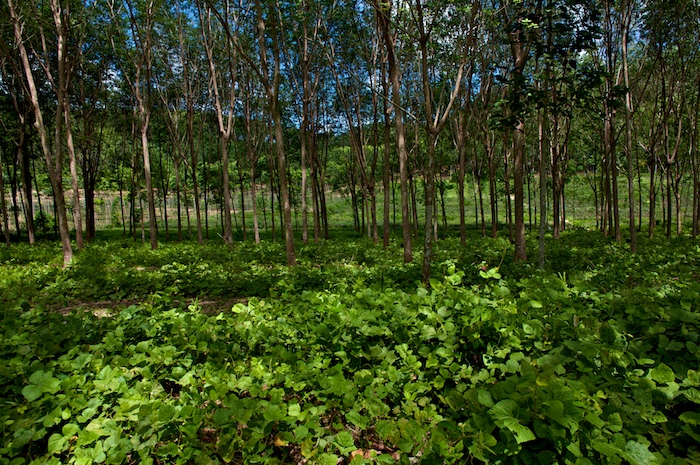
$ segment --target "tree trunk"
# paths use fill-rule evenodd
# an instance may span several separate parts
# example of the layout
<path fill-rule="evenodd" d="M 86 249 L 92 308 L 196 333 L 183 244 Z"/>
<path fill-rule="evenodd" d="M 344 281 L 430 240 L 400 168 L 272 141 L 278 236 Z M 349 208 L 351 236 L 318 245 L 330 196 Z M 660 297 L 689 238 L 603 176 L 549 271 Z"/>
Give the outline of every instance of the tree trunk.
<path fill-rule="evenodd" d="M 26 135 L 23 123 L 17 149 L 17 158 L 22 176 L 22 186 L 24 190 L 24 195 L 25 223 L 27 230 L 29 244 L 35 244 L 36 238 L 34 219 L 33 196 L 31 166 L 31 162 L 26 144 Z"/>
<path fill-rule="evenodd" d="M 149 233 L 151 249 L 154 250 L 158 247 L 157 234 L 155 199 L 152 181 L 148 133 L 150 118 L 150 113 L 141 103 L 140 110 L 142 118 L 141 125 L 141 140 L 144 169 L 144 176 L 147 193 L 147 199 L 149 215 Z"/>
<path fill-rule="evenodd" d="M 14 0 L 8 0 L 9 11 L 14 29 L 14 35 L 21 57 L 24 75 L 30 95 L 29 95 L 35 116 L 35 126 L 38 132 L 51 184 L 53 188 L 57 218 L 62 247 L 64 268 L 69 266 L 72 260 L 73 252 L 70 239 L 62 179 L 62 170 L 63 166 L 59 148 L 62 144 L 60 138 L 55 141 L 54 146 L 56 150 L 55 154 L 51 151 L 40 105 L 38 91 L 35 83 L 32 66 L 29 60 L 29 56 L 24 44 L 21 20 L 15 11 Z M 61 115 L 59 107 L 57 111 L 58 116 L 56 120 L 60 123 Z M 58 48 L 61 49 L 63 45 L 59 44 Z M 52 10 L 56 5 L 52 4 Z"/>
<path fill-rule="evenodd" d="M 633 106 L 630 85 L 628 54 L 628 40 L 629 36 L 632 12 L 632 1 L 623 3 L 622 58 L 623 76 L 626 90 L 625 93 L 625 149 L 627 161 L 628 187 L 629 217 L 630 243 L 630 249 L 632 253 L 636 253 L 637 249 L 637 241 L 635 211 L 634 174 L 632 147 L 632 122 Z"/>
<path fill-rule="evenodd" d="M 389 79 L 391 83 L 395 121 L 396 144 L 398 153 L 401 191 L 402 232 L 404 255 L 404 263 L 412 262 L 413 258 L 410 220 L 409 211 L 409 198 L 408 153 L 406 145 L 406 136 L 403 118 L 403 110 L 401 103 L 400 73 L 398 66 L 395 45 L 396 38 L 391 29 L 391 17 L 392 5 L 390 1 L 383 3 L 376 2 L 375 7 L 380 14 L 379 18 L 383 39 L 387 53 L 387 61 L 389 72 Z"/>
<path fill-rule="evenodd" d="M 73 199 L 73 212 L 76 234 L 76 245 L 79 250 L 84 248 L 83 227 L 80 194 L 78 186 L 78 179 L 76 155 L 72 133 L 72 124 L 70 114 L 70 107 L 67 89 L 64 95 L 64 118 L 67 146 L 69 154 L 69 162 L 70 168 Z"/>
<path fill-rule="evenodd" d="M 279 192 L 282 205 L 283 223 L 285 238 L 285 248 L 288 267 L 296 265 L 289 185 L 287 175 L 287 166 L 284 142 L 284 137 L 281 112 L 279 102 L 281 59 L 277 33 L 277 26 L 275 21 L 269 22 L 273 56 L 273 74 L 271 79 L 269 73 L 265 32 L 267 24 L 262 14 L 261 0 L 257 0 L 256 5 L 259 54 L 261 70 L 261 76 L 266 91 L 268 103 L 268 110 L 273 122 L 277 167 L 279 179 Z"/>
<path fill-rule="evenodd" d="M 465 190 L 466 152 L 466 123 L 467 119 L 465 111 L 460 112 L 455 122 L 455 142 L 457 146 L 458 154 L 458 178 L 457 182 L 458 192 L 458 204 L 460 224 L 460 242 L 463 247 L 467 246 L 466 235 Z"/>
<path fill-rule="evenodd" d="M 513 151 L 514 173 L 515 218 L 514 225 L 515 247 L 515 261 L 527 261 L 525 235 L 524 212 L 524 164 L 525 128 L 524 121 L 520 120 L 516 125 L 513 134 Z"/>
<path fill-rule="evenodd" d="M 11 240 L 9 228 L 9 219 L 8 215 L 6 202 L 5 191 L 4 179 L 2 175 L 2 151 L 0 151 L 0 214 L 2 215 L 2 219 L 4 238 L 4 243 L 8 248 L 11 244 Z"/>

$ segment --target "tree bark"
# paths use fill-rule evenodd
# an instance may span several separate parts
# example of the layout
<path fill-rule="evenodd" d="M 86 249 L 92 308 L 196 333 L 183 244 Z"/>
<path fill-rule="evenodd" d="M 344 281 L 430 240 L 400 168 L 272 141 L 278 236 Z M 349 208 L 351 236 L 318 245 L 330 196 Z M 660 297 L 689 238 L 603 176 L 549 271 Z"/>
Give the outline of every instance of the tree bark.
<path fill-rule="evenodd" d="M 403 109 L 401 105 L 400 71 L 399 71 L 395 48 L 395 42 L 396 38 L 391 29 L 391 1 L 383 3 L 375 3 L 375 7 L 380 14 L 379 16 L 383 40 L 387 51 L 387 60 L 389 71 L 389 77 L 392 88 L 392 104 L 394 108 L 396 141 L 399 161 L 399 165 L 401 192 L 402 232 L 404 256 L 404 263 L 409 263 L 413 260 L 408 188 L 409 179 L 408 172 L 408 153 L 406 145 L 406 136 L 403 118 Z"/>
<path fill-rule="evenodd" d="M 30 99 L 35 116 L 35 126 L 39 134 L 40 141 L 53 191 L 63 255 L 63 261 L 64 267 L 68 267 L 72 261 L 73 255 L 67 217 L 62 178 L 62 171 L 63 165 L 59 148 L 62 144 L 60 138 L 54 142 L 55 154 L 51 150 L 39 101 L 39 96 L 27 50 L 24 43 L 21 20 L 17 14 L 13 0 L 8 0 L 9 11 L 13 26 L 15 39 L 19 50 Z M 57 110 L 57 121 L 61 120 L 60 106 Z"/>

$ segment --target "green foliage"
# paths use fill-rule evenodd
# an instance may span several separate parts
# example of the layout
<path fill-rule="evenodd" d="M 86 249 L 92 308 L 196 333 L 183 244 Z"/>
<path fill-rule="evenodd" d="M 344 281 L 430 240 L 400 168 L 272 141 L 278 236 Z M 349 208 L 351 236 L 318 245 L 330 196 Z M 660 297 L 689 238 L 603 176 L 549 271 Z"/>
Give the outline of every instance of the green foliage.
<path fill-rule="evenodd" d="M 368 243 L 331 242 L 299 248 L 300 267 L 285 269 L 282 247 L 276 244 L 223 246 L 168 245 L 156 251 L 124 244 L 94 244 L 79 254 L 72 269 L 41 265 L 41 261 L 60 263 L 57 250 L 37 248 L 2 252 L 2 332 L 0 346 L 1 439 L 0 463 L 340 463 L 519 463 L 612 464 L 691 463 L 700 456 L 699 285 L 691 268 L 700 255 L 696 248 L 648 244 L 652 254 L 631 256 L 616 246 L 601 245 L 614 257 L 599 257 L 600 267 L 587 265 L 587 237 L 564 237 L 582 252 L 568 259 L 572 274 L 554 273 L 507 261 L 506 242 L 465 250 L 449 241 L 440 242 L 438 276 L 428 288 L 416 285 L 417 269 L 399 264 L 400 250 L 383 251 Z M 106 315 L 93 310 L 53 311 L 65 291 L 71 299 L 137 298 Z M 182 296 L 250 297 L 223 312 L 206 312 L 196 301 L 188 305 Z M 625 269 L 638 274 L 624 280 Z M 640 271 L 652 261 L 659 266 Z M 552 251 L 563 257 L 564 247 Z"/>

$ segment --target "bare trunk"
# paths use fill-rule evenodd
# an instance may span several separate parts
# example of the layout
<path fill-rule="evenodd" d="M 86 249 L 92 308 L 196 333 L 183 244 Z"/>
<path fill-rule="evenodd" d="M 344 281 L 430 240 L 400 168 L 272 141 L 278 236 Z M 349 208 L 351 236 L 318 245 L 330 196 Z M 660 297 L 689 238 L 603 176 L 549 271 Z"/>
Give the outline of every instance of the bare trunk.
<path fill-rule="evenodd" d="M 390 164 L 391 146 L 391 126 L 389 102 L 390 95 L 389 92 L 389 81 L 388 79 L 385 59 L 380 62 L 381 66 L 382 84 L 384 95 L 383 101 L 384 121 L 384 140 L 383 163 L 383 175 L 382 179 L 383 185 L 383 246 L 386 250 L 390 244 L 390 172 L 391 168 Z"/>
<path fill-rule="evenodd" d="M 2 175 L 2 154 L 0 151 L 0 213 L 2 216 L 4 243 L 8 248 L 11 244 L 10 238 L 9 223 L 9 219 L 8 215 L 6 202 L 5 191 L 4 179 Z"/>
<path fill-rule="evenodd" d="M 545 263 L 545 237 L 547 225 L 547 168 L 546 157 L 549 151 L 547 145 L 548 141 L 547 137 L 548 131 L 546 125 L 547 117 L 544 115 L 542 109 L 538 113 L 539 158 L 539 208 L 540 212 L 539 225 L 538 256 L 539 265 L 540 269 L 544 269 Z"/>
<path fill-rule="evenodd" d="M 514 223 L 515 248 L 515 261 L 527 261 L 525 235 L 524 210 L 524 154 L 525 136 L 524 132 L 525 126 L 523 121 L 519 121 L 513 132 L 513 151 L 514 173 L 515 220 Z"/>
<path fill-rule="evenodd" d="M 36 238 L 34 220 L 33 195 L 32 184 L 31 163 L 25 137 L 24 124 L 23 125 L 18 146 L 17 158 L 19 162 L 22 178 L 22 186 L 24 190 L 24 195 L 23 197 L 28 238 L 30 244 L 35 244 Z"/>
<path fill-rule="evenodd" d="M 158 246 L 155 202 L 155 198 L 152 181 L 148 133 L 150 115 L 143 107 L 141 110 L 142 117 L 141 130 L 141 137 L 142 151 L 144 166 L 144 175 L 147 194 L 147 198 L 149 214 L 149 233 L 151 249 L 155 250 Z"/>
<path fill-rule="evenodd" d="M 273 21 L 271 29 L 274 61 L 274 72 L 273 79 L 265 78 L 266 84 L 269 110 L 273 121 L 278 174 L 279 178 L 279 190 L 282 209 L 286 256 L 288 266 L 295 266 L 296 264 L 291 206 L 284 140 L 282 118 L 278 100 L 281 59 L 278 45 L 276 28 Z M 263 70 L 263 74 L 267 77 L 267 59 L 264 35 L 265 25 L 260 14 L 259 16 L 259 37 L 260 53 Z"/>
<path fill-rule="evenodd" d="M 60 137 L 55 141 L 54 146 L 56 153 L 52 153 L 48 139 L 39 100 L 39 94 L 34 80 L 33 71 L 24 43 L 21 20 L 15 11 L 14 0 L 8 0 L 9 11 L 13 26 L 15 39 L 19 50 L 25 77 L 29 91 L 29 95 L 35 116 L 35 126 L 38 132 L 51 183 L 53 188 L 58 224 L 62 247 L 64 268 L 69 266 L 72 260 L 73 254 L 70 238 L 62 181 L 62 160 L 59 149 L 62 144 Z M 59 116 L 55 119 L 60 123 L 61 118 L 60 109 L 56 109 Z"/>
<path fill-rule="evenodd" d="M 628 187 L 629 217 L 630 243 L 630 249 L 632 253 L 636 253 L 637 249 L 637 237 L 636 230 L 634 180 L 634 171 L 632 149 L 632 122 L 633 106 L 630 85 L 628 54 L 628 43 L 629 33 L 632 11 L 632 1 L 625 3 L 623 19 L 622 48 L 622 58 L 623 74 L 626 91 L 625 94 L 625 149 L 627 161 Z"/>
<path fill-rule="evenodd" d="M 393 105 L 395 114 L 395 123 L 396 141 L 399 163 L 401 194 L 402 228 L 402 232 L 404 255 L 404 263 L 413 262 L 411 230 L 409 207 L 409 198 L 408 153 L 406 143 L 406 136 L 403 118 L 403 108 L 401 107 L 400 78 L 395 48 L 395 36 L 391 30 L 391 2 L 387 3 L 377 4 L 377 9 L 381 12 L 380 21 L 383 38 L 387 51 L 387 60 L 389 71 L 389 78 L 392 88 Z"/>
<path fill-rule="evenodd" d="M 64 119 L 67 145 L 69 156 L 69 162 L 70 168 L 73 199 L 73 212 L 76 234 L 76 244 L 78 249 L 84 248 L 83 227 L 81 206 L 80 193 L 78 185 L 78 179 L 76 155 L 72 133 L 72 126 L 70 114 L 69 98 L 66 91 L 64 98 Z"/>

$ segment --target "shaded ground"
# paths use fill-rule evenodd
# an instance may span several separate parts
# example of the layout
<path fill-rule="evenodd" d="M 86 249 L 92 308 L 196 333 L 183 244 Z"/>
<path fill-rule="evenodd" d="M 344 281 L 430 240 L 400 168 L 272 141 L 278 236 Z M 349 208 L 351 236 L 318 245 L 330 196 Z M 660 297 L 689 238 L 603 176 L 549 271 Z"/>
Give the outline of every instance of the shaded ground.
<path fill-rule="evenodd" d="M 138 305 L 144 301 L 136 298 L 130 300 L 102 301 L 82 301 L 71 305 L 58 307 L 54 310 L 63 315 L 67 315 L 72 311 L 80 309 L 91 311 L 95 316 L 102 317 L 114 316 L 114 312 L 133 305 Z M 202 312 L 208 314 L 214 314 L 228 311 L 236 304 L 240 303 L 247 304 L 249 298 L 229 298 L 225 299 L 187 299 L 180 301 L 175 299 L 172 303 L 172 307 L 188 307 L 192 305 L 196 305 L 200 307 Z"/>

